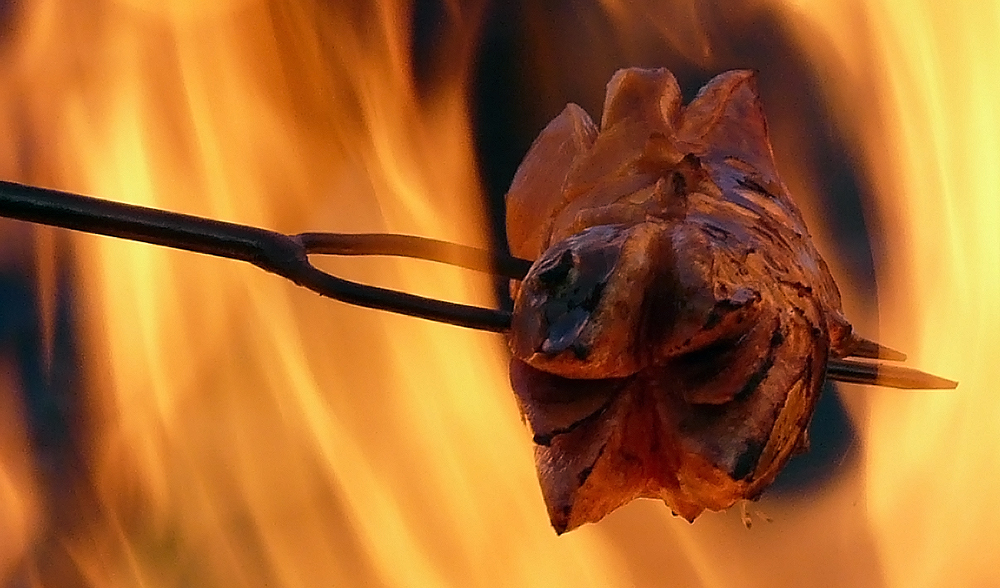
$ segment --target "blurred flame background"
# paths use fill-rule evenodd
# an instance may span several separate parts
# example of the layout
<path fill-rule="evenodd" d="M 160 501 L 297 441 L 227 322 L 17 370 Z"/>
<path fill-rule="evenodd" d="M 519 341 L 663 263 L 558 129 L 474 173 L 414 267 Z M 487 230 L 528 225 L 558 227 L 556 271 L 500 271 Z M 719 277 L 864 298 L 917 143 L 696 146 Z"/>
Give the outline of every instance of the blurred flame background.
<path fill-rule="evenodd" d="M 992 501 L 1000 492 L 1000 402 L 992 395 L 1000 321 L 994 299 L 1000 289 L 1000 171 L 999 4 L 975 1 L 711 2 L 694 1 L 512 4 L 409 2 L 35 0 L 4 4 L 0 70 L 0 170 L 4 178 L 292 232 L 309 230 L 406 232 L 483 247 L 503 241 L 493 228 L 505 185 L 534 134 L 570 99 L 598 114 L 604 84 L 617 66 L 670 66 L 688 91 L 728 67 L 757 67 L 779 164 L 844 292 L 846 308 L 861 332 L 910 353 L 909 364 L 962 382 L 957 392 L 903 392 L 844 387 L 840 396 L 859 449 L 820 464 L 830 474 L 820 483 L 766 495 L 759 507 L 773 520 L 744 529 L 736 512 L 710 514 L 689 525 L 655 502 L 637 501 L 600 522 L 558 538 L 550 528 L 534 476 L 530 440 L 509 393 L 502 337 L 332 303 L 245 264 L 97 237 L 0 222 L 0 271 L 31 280 L 27 290 L 4 276 L 0 287 L 0 584 L 8 586 L 877 586 L 990 585 L 1000 583 L 991 555 L 1000 551 L 1000 515 Z M 497 285 L 481 276 L 410 260 L 327 261 L 345 277 L 469 303 L 492 305 Z"/>

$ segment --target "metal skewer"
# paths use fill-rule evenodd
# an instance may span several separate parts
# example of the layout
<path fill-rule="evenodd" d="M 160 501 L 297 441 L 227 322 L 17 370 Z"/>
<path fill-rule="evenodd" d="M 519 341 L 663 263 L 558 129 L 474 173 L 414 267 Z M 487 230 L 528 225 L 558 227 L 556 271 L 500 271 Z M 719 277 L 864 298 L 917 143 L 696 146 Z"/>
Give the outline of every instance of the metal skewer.
<path fill-rule="evenodd" d="M 871 362 L 865 362 L 845 358 L 828 360 L 826 378 L 843 382 L 864 384 L 903 389 L 953 389 L 957 387 L 958 383 L 954 381 L 902 366 Z"/>
<path fill-rule="evenodd" d="M 306 233 L 289 235 L 255 227 L 104 200 L 92 197 L 0 180 L 0 216 L 35 223 L 138 241 L 248 262 L 322 295 L 347 303 L 492 332 L 504 332 L 510 329 L 511 315 L 505 311 L 442 301 L 338 278 L 313 266 L 308 259 L 309 254 L 349 255 L 353 256 L 382 255 L 424 259 L 521 280 L 531 266 L 530 261 L 437 240 L 405 235 L 381 234 Z M 827 377 L 834 380 L 900 388 L 955 388 L 957 383 L 909 368 L 847 359 L 832 359 L 828 361 Z M 905 355 L 863 339 L 851 353 L 857 357 L 903 360 Z"/>
<path fill-rule="evenodd" d="M 509 328 L 510 314 L 503 311 L 441 301 L 383 288 L 361 284 L 333 276 L 316 268 L 308 260 L 308 254 L 393 255 L 430 259 L 488 272 L 504 264 L 488 252 L 438 241 L 391 235 L 354 235 L 311 233 L 295 236 L 254 227 L 94 198 L 66 192 L 9 182 L 0 181 L 0 216 L 41 224 L 127 239 L 249 262 L 267 271 L 286 278 L 319 294 L 348 303 L 487 331 L 502 332 Z M 421 247 L 412 246 L 419 240 Z"/>

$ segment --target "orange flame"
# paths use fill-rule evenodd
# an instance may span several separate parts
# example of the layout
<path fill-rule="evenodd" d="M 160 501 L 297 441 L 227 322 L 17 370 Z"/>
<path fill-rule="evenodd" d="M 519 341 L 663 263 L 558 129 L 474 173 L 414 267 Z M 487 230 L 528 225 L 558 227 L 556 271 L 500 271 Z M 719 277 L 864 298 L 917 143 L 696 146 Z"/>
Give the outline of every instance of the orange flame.
<path fill-rule="evenodd" d="M 21 385 L 15 379 L 16 369 L 8 357 L 0 357 L 0 429 L 0 534 L 3 538 L 3 543 L 0 547 L 0 577 L 7 577 L 26 554 L 38 536 L 37 528 L 41 514 L 41 506 L 36 497 L 38 488 L 28 456 L 28 446 L 23 435 L 24 425 L 20 408 L 13 400 Z"/>
<path fill-rule="evenodd" d="M 824 90 L 842 128 L 858 140 L 879 194 L 875 209 L 886 241 L 880 273 L 882 341 L 911 352 L 911 364 L 962 381 L 958 392 L 851 392 L 853 412 L 863 429 L 864 463 L 804 499 L 765 500 L 763 510 L 775 520 L 744 531 L 736 512 L 703 517 L 693 526 L 674 518 L 658 503 L 636 502 L 602 521 L 559 538 L 550 530 L 533 471 L 530 442 L 507 388 L 504 343 L 499 337 L 332 303 L 246 265 L 92 236 L 75 238 L 87 375 L 87 474 L 70 517 L 48 518 L 26 452 L 18 410 L 5 398 L 0 443 L 0 575 L 20 566 L 25 583 L 48 586 L 613 585 L 887 585 L 988 584 L 998 579 L 988 556 L 1000 548 L 992 499 L 1000 484 L 994 425 L 1000 418 L 988 387 L 999 375 L 991 360 L 1000 323 L 992 298 L 1000 289 L 1000 202 L 993 194 L 998 156 L 998 7 L 965 0 L 939 7 L 932 3 L 784 3 L 779 10 L 826 81 Z M 410 5 L 246 0 L 149 4 L 132 0 L 36 0 L 22 13 L 0 77 L 1 144 L 13 179 L 287 231 L 390 231 L 483 245 L 483 230 L 466 93 L 479 11 L 448 3 L 447 63 L 431 92 L 416 91 L 409 45 Z M 489 283 L 480 277 L 426 263 L 385 261 L 330 264 L 346 277 L 463 302 L 491 305 Z M 691 60 L 711 55 L 706 33 L 696 26 L 672 36 Z M 628 3 L 604 1 L 607 19 L 635 27 Z M 698 3 L 681 0 L 683 20 L 698 21 Z"/>
<path fill-rule="evenodd" d="M 521 585 L 602 575 L 607 556 L 592 535 L 557 543 L 549 527 L 533 475 L 530 444 L 506 385 L 506 362 L 500 337 L 334 304 L 248 266 L 109 239 L 78 237 L 80 304 L 85 321 L 88 393 L 91 402 L 93 510 L 36 560 L 44 584 L 64 585 L 68 578 L 49 563 L 64 548 L 81 578 L 92 585 L 439 585 L 506 583 Z M 97 2 L 83 8 L 52 0 L 33 4 L 23 16 L 24 43 L 6 77 L 19 89 L 33 138 L 44 149 L 45 171 L 27 179 L 111 198 L 285 230 L 392 231 L 482 245 L 483 233 L 462 68 L 441 80 L 428 97 L 419 98 L 410 74 L 407 5 L 387 3 L 377 8 L 324 3 L 172 3 L 156 9 L 137 2 Z M 488 280 L 445 268 L 383 260 L 369 269 L 346 264 L 337 271 L 364 281 L 480 305 L 493 305 Z M 475 29 L 471 16 L 458 12 L 459 36 Z"/>
<path fill-rule="evenodd" d="M 957 392 L 906 394 L 869 390 L 866 423 L 866 504 L 886 583 L 893 586 L 993 585 L 999 576 L 988 555 L 999 549 L 998 516 L 992 502 L 1000 487 L 1000 438 L 994 432 L 1000 413 L 991 388 L 1000 375 L 990 355 L 1000 347 L 1000 315 L 993 301 L 1000 285 L 1000 205 L 996 195 L 998 175 L 1000 111 L 995 99 L 1000 89 L 993 73 L 1000 64 L 995 38 L 1000 31 L 1000 5 L 994 2 L 959 2 L 944 6 L 931 2 L 850 4 L 851 10 L 823 13 L 805 3 L 799 6 L 832 40 L 834 47 L 807 46 L 828 64 L 839 58 L 850 72 L 850 83 L 829 83 L 829 90 L 864 147 L 866 163 L 876 183 L 886 249 L 880 269 L 882 340 L 911 349 L 910 362 L 961 381 Z"/>

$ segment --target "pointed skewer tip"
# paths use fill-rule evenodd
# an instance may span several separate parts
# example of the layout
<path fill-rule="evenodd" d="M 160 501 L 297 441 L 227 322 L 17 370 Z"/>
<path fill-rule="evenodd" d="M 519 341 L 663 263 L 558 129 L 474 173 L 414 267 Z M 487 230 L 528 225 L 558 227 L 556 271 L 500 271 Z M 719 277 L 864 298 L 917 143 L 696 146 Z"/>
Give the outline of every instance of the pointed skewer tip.
<path fill-rule="evenodd" d="M 954 389 L 958 387 L 958 382 L 930 374 L 914 369 L 900 366 L 846 359 L 833 359 L 828 362 L 827 377 L 832 380 L 903 389 L 922 389 L 926 390 L 937 389 Z"/>
<path fill-rule="evenodd" d="M 847 355 L 851 357 L 858 357 L 870 359 L 877 359 L 891 361 L 905 361 L 907 358 L 906 354 L 868 339 L 854 335 Z"/>

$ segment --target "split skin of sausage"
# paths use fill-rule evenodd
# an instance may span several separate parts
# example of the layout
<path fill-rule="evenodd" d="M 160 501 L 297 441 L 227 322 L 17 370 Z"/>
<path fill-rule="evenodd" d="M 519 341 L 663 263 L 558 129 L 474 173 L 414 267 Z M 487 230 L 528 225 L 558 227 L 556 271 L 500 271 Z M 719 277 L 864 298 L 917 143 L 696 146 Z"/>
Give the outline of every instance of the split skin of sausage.
<path fill-rule="evenodd" d="M 542 492 L 553 527 L 560 533 L 597 520 L 635 498 L 657 498 L 690 522 L 706 509 L 723 510 L 742 499 L 755 499 L 773 480 L 792 455 L 807 448 L 807 429 L 823 383 L 827 358 L 844 356 L 853 340 L 837 288 L 777 170 L 752 71 L 731 71 L 713 78 L 686 107 L 674 76 L 665 69 L 624 69 L 610 80 L 599 127 L 580 107 L 570 103 L 538 136 L 519 168 L 506 197 L 508 242 L 513 255 L 535 261 L 525 280 L 511 284 L 515 303 L 510 338 L 510 381 L 524 418 L 534 434 L 536 464 Z"/>

